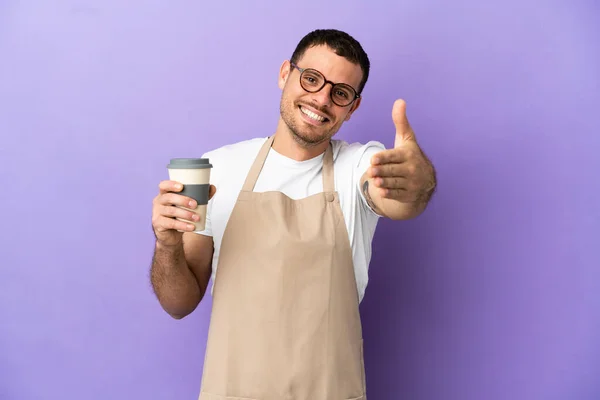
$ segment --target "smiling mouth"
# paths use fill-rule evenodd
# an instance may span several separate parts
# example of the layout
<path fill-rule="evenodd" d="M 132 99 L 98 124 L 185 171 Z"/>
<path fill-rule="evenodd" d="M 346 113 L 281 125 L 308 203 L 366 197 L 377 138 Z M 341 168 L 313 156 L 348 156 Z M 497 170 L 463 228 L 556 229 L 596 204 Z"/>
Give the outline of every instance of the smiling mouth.
<path fill-rule="evenodd" d="M 302 113 L 309 118 L 314 121 L 318 123 L 324 123 L 329 121 L 329 119 L 325 117 L 323 117 L 307 109 L 300 105 L 299 108 Z"/>

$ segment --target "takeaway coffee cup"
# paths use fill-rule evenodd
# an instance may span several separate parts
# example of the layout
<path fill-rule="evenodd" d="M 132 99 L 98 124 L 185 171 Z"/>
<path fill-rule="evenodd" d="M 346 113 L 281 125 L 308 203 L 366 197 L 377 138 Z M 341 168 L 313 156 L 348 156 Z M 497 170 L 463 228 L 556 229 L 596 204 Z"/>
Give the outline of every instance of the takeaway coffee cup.
<path fill-rule="evenodd" d="M 186 222 L 195 224 L 195 232 L 199 232 L 205 230 L 206 209 L 208 202 L 210 183 L 210 173 L 212 166 L 207 158 L 175 158 L 170 160 L 170 164 L 167 166 L 169 174 L 169 179 L 183 184 L 183 190 L 178 194 L 193 198 L 197 203 L 197 207 L 194 211 L 188 208 L 180 207 L 192 211 L 198 214 L 200 218 L 198 222 L 189 221 L 178 218 L 176 219 Z"/>

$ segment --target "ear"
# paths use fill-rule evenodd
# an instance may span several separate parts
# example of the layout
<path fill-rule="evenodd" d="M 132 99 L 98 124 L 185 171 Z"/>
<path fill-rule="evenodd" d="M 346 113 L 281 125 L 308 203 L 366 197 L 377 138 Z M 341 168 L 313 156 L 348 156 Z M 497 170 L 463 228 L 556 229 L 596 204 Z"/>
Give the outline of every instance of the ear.
<path fill-rule="evenodd" d="M 345 121 L 348 121 L 351 117 L 353 113 L 357 110 L 360 105 L 362 98 L 362 96 L 361 96 L 353 103 L 345 119 Z"/>
<path fill-rule="evenodd" d="M 287 60 L 282 63 L 280 70 L 278 81 L 278 85 L 281 90 L 283 90 L 287 81 L 288 77 L 290 73 L 290 68 L 291 66 L 289 60 Z"/>

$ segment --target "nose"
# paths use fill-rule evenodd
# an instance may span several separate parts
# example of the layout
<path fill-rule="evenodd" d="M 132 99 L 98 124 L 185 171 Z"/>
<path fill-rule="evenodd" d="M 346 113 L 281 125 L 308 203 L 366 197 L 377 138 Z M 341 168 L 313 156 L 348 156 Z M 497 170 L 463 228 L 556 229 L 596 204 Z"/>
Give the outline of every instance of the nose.
<path fill-rule="evenodd" d="M 331 104 L 331 98 L 330 93 L 332 89 L 332 85 L 328 83 L 326 83 L 324 87 L 319 91 L 315 93 L 312 93 L 312 99 L 317 103 L 324 106 L 330 106 Z"/>

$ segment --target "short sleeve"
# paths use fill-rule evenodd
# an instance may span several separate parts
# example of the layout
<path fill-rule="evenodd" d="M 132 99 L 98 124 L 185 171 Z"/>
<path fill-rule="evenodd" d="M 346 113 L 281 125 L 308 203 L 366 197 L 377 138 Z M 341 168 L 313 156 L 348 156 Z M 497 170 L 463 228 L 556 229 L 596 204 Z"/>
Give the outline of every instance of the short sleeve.
<path fill-rule="evenodd" d="M 360 186 L 362 177 L 371 164 L 371 158 L 376 154 L 387 149 L 385 147 L 382 143 L 375 141 L 370 141 L 361 147 L 357 152 L 355 162 L 355 182 L 362 206 L 364 207 L 377 216 L 382 217 L 370 207 L 363 193 L 362 187 Z"/>

